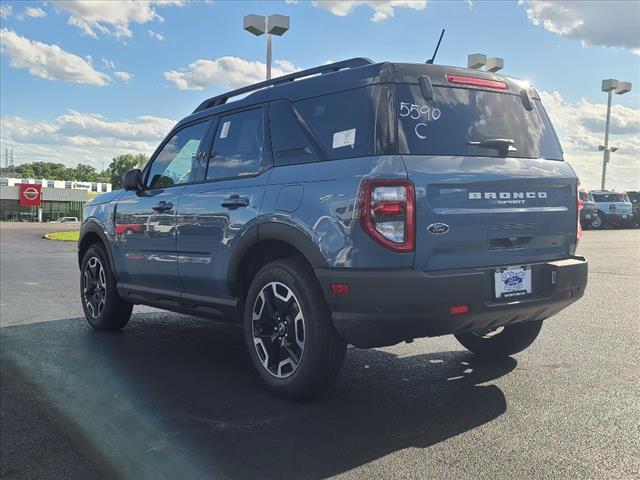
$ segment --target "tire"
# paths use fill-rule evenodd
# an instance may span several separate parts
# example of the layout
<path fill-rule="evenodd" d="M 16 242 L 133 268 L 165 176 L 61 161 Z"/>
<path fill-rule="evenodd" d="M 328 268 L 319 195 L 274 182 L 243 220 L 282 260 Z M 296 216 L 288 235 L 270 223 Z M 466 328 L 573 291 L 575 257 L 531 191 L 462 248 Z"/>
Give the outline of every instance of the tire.
<path fill-rule="evenodd" d="M 531 345 L 537 337 L 541 329 L 543 320 L 540 320 L 502 327 L 504 329 L 496 334 L 492 334 L 500 329 L 496 329 L 490 332 L 474 332 L 459 334 L 455 334 L 456 339 L 466 348 L 470 351 L 479 356 L 489 358 L 503 358 L 522 351 Z"/>
<path fill-rule="evenodd" d="M 81 300 L 86 319 L 95 330 L 102 331 L 114 331 L 119 330 L 127 324 L 130 318 L 133 306 L 132 304 L 121 299 L 117 291 L 115 278 L 112 271 L 104 248 L 99 244 L 94 244 L 86 251 L 81 264 L 80 287 Z"/>
<path fill-rule="evenodd" d="M 604 225 L 604 219 L 602 215 L 598 214 L 592 221 L 590 227 L 595 230 L 603 229 Z"/>
<path fill-rule="evenodd" d="M 274 260 L 262 267 L 254 277 L 246 295 L 244 310 L 244 331 L 249 354 L 262 382 L 277 395 L 293 399 L 312 397 L 330 385 L 338 375 L 345 357 L 346 344 L 334 328 L 326 301 L 312 270 L 305 262 L 295 259 Z"/>

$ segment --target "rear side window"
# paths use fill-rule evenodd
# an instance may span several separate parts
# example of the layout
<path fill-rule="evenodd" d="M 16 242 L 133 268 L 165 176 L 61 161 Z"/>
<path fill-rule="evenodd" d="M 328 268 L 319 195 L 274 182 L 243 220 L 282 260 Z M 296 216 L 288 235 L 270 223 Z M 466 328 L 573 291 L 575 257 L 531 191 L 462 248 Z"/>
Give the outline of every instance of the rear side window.
<path fill-rule="evenodd" d="M 471 89 L 444 87 L 433 87 L 433 100 L 425 101 L 418 85 L 396 84 L 396 113 L 398 120 L 398 141 L 400 154 L 425 155 L 506 156 L 490 140 L 513 140 L 513 145 L 506 153 L 508 157 L 539 158 L 562 160 L 562 152 L 550 122 L 539 100 L 533 100 L 533 110 L 526 110 L 519 95 Z"/>
<path fill-rule="evenodd" d="M 206 180 L 213 180 L 246 176 L 257 174 L 263 169 L 266 160 L 265 137 L 265 111 L 263 107 L 253 109 L 222 116 L 219 121 L 211 152 L 206 175 Z"/>
<path fill-rule="evenodd" d="M 375 88 L 359 88 L 351 90 L 316 97 L 298 101 L 293 104 L 329 159 L 338 159 L 367 156 L 374 154 L 374 135 L 375 123 L 374 102 Z"/>

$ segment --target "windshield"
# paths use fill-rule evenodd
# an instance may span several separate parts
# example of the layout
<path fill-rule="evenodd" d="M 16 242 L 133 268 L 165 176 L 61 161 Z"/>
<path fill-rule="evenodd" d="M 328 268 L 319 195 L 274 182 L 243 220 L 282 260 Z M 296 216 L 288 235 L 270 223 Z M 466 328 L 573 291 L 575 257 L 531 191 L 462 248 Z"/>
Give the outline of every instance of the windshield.
<path fill-rule="evenodd" d="M 526 110 L 520 96 L 509 94 L 469 89 L 444 87 L 433 87 L 433 100 L 425 101 L 418 85 L 396 84 L 396 112 L 398 119 L 398 140 L 401 154 L 428 155 L 501 156 L 562 160 L 562 152 L 550 122 L 539 100 L 532 100 L 533 107 L 531 111 Z"/>
<path fill-rule="evenodd" d="M 623 193 L 594 193 L 593 196 L 596 202 L 629 202 L 627 195 Z"/>

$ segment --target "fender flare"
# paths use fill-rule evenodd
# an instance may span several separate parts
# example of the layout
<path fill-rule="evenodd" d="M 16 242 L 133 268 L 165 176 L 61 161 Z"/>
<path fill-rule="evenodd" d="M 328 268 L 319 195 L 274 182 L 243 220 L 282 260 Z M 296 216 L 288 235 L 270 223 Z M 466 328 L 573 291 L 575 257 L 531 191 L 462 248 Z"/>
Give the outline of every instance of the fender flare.
<path fill-rule="evenodd" d="M 245 255 L 250 249 L 261 241 L 270 240 L 278 240 L 289 244 L 300 252 L 310 264 L 314 268 L 325 268 L 329 267 L 328 263 L 317 246 L 309 236 L 299 229 L 287 224 L 276 222 L 270 222 L 260 224 L 244 234 L 234 248 L 234 253 L 230 259 L 227 274 L 227 279 L 229 290 L 234 296 L 237 291 L 237 286 L 234 282 L 238 275 L 241 263 Z"/>
<path fill-rule="evenodd" d="M 117 278 L 118 277 L 111 248 L 111 243 L 108 238 L 105 228 L 97 221 L 93 219 L 88 219 L 81 228 L 78 244 L 78 263 L 80 267 L 82 262 L 81 253 L 81 247 L 83 239 L 90 233 L 96 234 L 100 239 L 104 246 L 113 275 Z"/>

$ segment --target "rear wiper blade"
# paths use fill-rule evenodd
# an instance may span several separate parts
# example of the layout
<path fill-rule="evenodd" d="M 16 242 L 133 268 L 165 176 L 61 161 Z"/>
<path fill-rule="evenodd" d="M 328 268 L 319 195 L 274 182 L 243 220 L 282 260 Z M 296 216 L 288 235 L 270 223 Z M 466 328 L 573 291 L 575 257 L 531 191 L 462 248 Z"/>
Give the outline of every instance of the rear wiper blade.
<path fill-rule="evenodd" d="M 466 144 L 476 146 L 480 148 L 491 149 L 496 149 L 500 151 L 500 153 L 505 155 L 509 152 L 517 151 L 517 149 L 514 145 L 514 139 L 496 138 L 494 139 L 488 139 L 477 141 L 467 141 Z"/>

